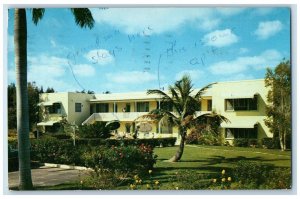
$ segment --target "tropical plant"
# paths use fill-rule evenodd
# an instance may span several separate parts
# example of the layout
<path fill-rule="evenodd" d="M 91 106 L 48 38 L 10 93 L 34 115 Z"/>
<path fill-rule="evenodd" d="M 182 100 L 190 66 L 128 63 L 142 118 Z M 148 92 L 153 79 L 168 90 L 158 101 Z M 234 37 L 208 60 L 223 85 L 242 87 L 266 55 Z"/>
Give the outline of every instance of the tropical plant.
<path fill-rule="evenodd" d="M 174 86 L 169 86 L 168 93 L 156 89 L 154 90 L 148 90 L 146 94 L 156 94 L 162 96 L 162 103 L 166 103 L 171 105 L 173 107 L 173 111 L 168 108 L 161 107 L 150 112 L 142 117 L 153 119 L 159 121 L 168 121 L 172 125 L 178 127 L 179 133 L 181 139 L 179 147 L 176 153 L 169 161 L 176 162 L 180 160 L 182 156 L 184 150 L 184 146 L 188 129 L 192 128 L 193 126 L 201 124 L 205 124 L 213 119 L 213 121 L 218 121 L 219 125 L 223 121 L 228 121 L 225 117 L 215 113 L 210 113 L 199 115 L 197 115 L 197 111 L 200 111 L 200 100 L 202 95 L 212 84 L 206 86 L 198 91 L 193 95 L 194 90 L 190 77 L 186 75 L 184 75 L 181 80 L 175 82 Z"/>
<path fill-rule="evenodd" d="M 291 76 L 290 61 L 283 61 L 277 66 L 274 71 L 268 67 L 265 79 L 265 86 L 270 88 L 267 96 L 267 100 L 269 103 L 266 108 L 266 112 L 268 117 L 265 121 L 265 124 L 269 127 L 271 132 L 273 133 L 273 137 L 274 141 L 279 139 L 281 150 L 286 150 L 288 141 L 291 137 Z"/>
<path fill-rule="evenodd" d="M 16 8 L 14 15 L 14 35 L 15 55 L 16 77 L 16 85 L 17 107 L 17 120 L 18 138 L 19 160 L 19 190 L 29 190 L 33 188 L 32 180 L 31 176 L 30 159 L 30 152 L 29 129 L 29 118 L 28 101 L 27 78 L 27 29 L 26 8 Z M 89 9 L 83 8 L 72 8 L 71 11 L 75 18 L 75 23 L 81 27 L 81 28 L 86 27 L 92 28 L 94 24 L 94 20 L 91 13 Z M 45 9 L 39 8 L 31 9 L 32 15 L 32 20 L 35 25 L 37 25 L 44 15 Z"/>

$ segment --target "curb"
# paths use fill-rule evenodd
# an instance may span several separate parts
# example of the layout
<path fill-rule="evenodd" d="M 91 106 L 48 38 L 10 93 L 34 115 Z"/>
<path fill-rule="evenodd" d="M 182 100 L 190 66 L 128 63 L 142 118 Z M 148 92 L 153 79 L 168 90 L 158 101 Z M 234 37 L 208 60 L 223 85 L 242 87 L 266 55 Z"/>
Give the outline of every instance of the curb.
<path fill-rule="evenodd" d="M 85 171 L 83 170 L 93 171 L 93 169 L 84 167 L 82 166 L 65 165 L 61 164 L 47 163 L 42 163 L 43 167 L 44 166 L 55 168 L 71 169 Z"/>

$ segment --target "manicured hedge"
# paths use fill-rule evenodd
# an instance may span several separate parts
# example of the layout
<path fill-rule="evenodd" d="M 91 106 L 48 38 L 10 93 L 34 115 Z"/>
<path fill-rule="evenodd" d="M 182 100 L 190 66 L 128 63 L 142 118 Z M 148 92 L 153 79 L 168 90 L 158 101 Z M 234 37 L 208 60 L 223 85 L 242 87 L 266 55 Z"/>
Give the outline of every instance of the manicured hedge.
<path fill-rule="evenodd" d="M 258 140 L 256 139 L 239 138 L 238 138 L 235 138 L 233 142 L 233 145 L 237 147 L 257 147 L 258 145 Z"/>
<path fill-rule="evenodd" d="M 99 138 L 86 138 L 76 139 L 76 145 L 84 145 L 97 146 L 101 145 L 110 146 L 115 146 L 126 145 L 124 146 L 133 145 L 139 145 L 143 144 L 153 146 L 151 147 L 161 146 L 165 146 L 163 147 L 170 146 L 174 146 L 176 141 L 176 139 L 175 137 L 172 137 L 168 138 L 162 138 L 142 139 L 119 139 L 121 140 L 113 139 L 106 139 L 106 140 Z M 69 141 L 73 142 L 73 140 L 66 140 L 64 141 L 71 142 Z"/>

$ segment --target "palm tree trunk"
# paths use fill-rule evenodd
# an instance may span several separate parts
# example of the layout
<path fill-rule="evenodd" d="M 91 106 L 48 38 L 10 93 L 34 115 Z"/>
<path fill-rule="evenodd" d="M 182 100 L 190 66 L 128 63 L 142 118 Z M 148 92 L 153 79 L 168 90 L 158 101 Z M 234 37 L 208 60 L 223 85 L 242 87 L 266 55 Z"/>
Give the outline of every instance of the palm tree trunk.
<path fill-rule="evenodd" d="M 181 135 L 181 139 L 179 147 L 176 153 L 173 157 L 168 160 L 168 161 L 173 162 L 178 162 L 181 158 L 184 151 L 184 147 L 186 136 L 186 130 L 181 130 L 180 135 Z"/>
<path fill-rule="evenodd" d="M 31 174 L 30 159 L 30 151 L 29 128 L 28 100 L 27 83 L 27 30 L 26 13 L 25 9 L 15 9 L 14 33 L 15 53 L 16 79 L 16 85 L 17 107 L 17 121 L 18 143 L 18 148 L 19 170 L 19 190 L 29 190 L 33 189 Z"/>

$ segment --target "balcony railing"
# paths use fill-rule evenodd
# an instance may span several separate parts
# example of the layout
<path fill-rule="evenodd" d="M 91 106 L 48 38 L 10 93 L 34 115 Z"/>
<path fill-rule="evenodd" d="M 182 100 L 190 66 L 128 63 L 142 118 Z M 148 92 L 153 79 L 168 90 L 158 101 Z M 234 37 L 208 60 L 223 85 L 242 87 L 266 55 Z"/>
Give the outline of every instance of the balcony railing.
<path fill-rule="evenodd" d="M 113 120 L 126 121 L 133 121 L 139 117 L 143 115 L 145 115 L 149 113 L 147 112 L 118 112 L 114 113 L 114 112 L 112 113 L 93 113 L 88 119 L 83 122 L 83 124 L 89 123 L 93 123 L 95 121 L 109 121 Z"/>
<path fill-rule="evenodd" d="M 125 121 L 133 121 L 137 119 L 139 117 L 148 114 L 148 112 L 112 112 L 108 113 L 94 113 L 81 124 L 92 123 L 96 121 L 110 121 L 114 120 Z M 211 113 L 211 111 L 197 111 L 196 114 L 196 116 L 203 115 L 201 114 Z"/>

